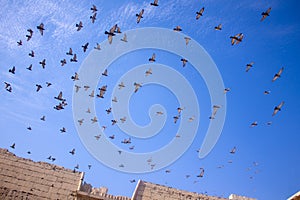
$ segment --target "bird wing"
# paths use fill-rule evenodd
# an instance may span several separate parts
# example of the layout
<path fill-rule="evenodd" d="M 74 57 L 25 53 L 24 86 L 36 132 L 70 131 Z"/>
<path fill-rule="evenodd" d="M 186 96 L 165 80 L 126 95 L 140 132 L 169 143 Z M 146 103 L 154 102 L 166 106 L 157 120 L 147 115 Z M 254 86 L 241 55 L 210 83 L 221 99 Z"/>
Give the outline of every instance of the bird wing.
<path fill-rule="evenodd" d="M 280 110 L 281 108 L 284 104 L 284 101 L 283 101 L 277 106 Z"/>
<path fill-rule="evenodd" d="M 282 67 L 277 74 L 280 76 L 282 73 L 284 68 Z"/>
<path fill-rule="evenodd" d="M 108 35 L 108 40 L 110 45 L 112 42 L 112 35 Z"/>
<path fill-rule="evenodd" d="M 271 7 L 267 9 L 266 13 L 269 14 L 271 10 Z"/>

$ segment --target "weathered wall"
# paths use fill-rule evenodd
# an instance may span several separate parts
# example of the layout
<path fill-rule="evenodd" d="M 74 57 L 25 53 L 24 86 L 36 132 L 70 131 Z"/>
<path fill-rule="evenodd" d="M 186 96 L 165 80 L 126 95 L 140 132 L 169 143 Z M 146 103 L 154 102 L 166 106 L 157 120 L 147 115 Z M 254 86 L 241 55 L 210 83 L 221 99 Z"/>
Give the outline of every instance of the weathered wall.
<path fill-rule="evenodd" d="M 73 172 L 72 170 L 42 162 L 34 162 L 31 160 L 18 157 L 4 149 L 0 149 L 0 200 L 21 199 L 55 199 L 55 200 L 59 199 L 63 200 L 70 199 L 75 199 L 76 192 L 79 188 L 83 174 L 82 172 Z"/>

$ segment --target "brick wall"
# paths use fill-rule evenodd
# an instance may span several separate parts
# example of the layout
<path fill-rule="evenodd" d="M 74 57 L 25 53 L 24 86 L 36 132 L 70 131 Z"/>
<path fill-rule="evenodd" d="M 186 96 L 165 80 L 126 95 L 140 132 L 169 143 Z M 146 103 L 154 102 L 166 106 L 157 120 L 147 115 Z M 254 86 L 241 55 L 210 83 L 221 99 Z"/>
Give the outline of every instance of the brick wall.
<path fill-rule="evenodd" d="M 18 157 L 4 149 L 0 149 L 0 200 L 21 199 L 56 199 L 54 200 L 63 199 L 63 200 L 70 199 L 75 199 L 76 193 L 80 186 L 84 174 L 81 172 L 73 172 L 72 170 L 43 162 L 34 162 L 31 160 Z"/>

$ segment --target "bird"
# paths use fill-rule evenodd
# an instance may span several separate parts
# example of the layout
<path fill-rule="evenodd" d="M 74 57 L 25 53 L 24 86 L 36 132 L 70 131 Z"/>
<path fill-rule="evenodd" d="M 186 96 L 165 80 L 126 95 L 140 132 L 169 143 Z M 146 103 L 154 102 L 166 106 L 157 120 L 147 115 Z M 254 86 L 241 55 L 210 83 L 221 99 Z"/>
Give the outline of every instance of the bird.
<path fill-rule="evenodd" d="M 282 67 L 274 76 L 272 80 L 272 82 L 273 82 L 279 78 L 280 78 L 282 73 L 284 69 L 284 67 Z"/>
<path fill-rule="evenodd" d="M 203 17 L 204 7 L 202 7 L 199 12 L 196 12 L 197 16 L 196 14 L 196 20 L 198 20 L 202 15 Z"/>
<path fill-rule="evenodd" d="M 9 68 L 9 72 L 13 74 L 15 74 L 15 71 L 16 69 L 14 65 L 10 70 Z"/>
<path fill-rule="evenodd" d="M 15 149 L 15 143 L 13 143 L 10 147 L 13 149 Z"/>
<path fill-rule="evenodd" d="M 83 24 L 81 20 L 77 25 L 76 23 L 77 31 L 79 31 L 83 28 Z"/>
<path fill-rule="evenodd" d="M 54 98 L 60 101 L 65 101 L 65 98 L 64 100 L 62 96 L 63 96 L 62 91 L 61 90 L 56 98 L 55 96 Z"/>
<path fill-rule="evenodd" d="M 253 67 L 254 62 L 249 62 L 251 63 L 246 64 L 246 72 L 248 72 L 249 71 L 251 67 Z"/>
<path fill-rule="evenodd" d="M 65 133 L 66 132 L 66 128 L 64 127 L 63 126 L 60 130 L 61 133 Z"/>
<path fill-rule="evenodd" d="M 232 89 L 228 88 L 225 88 L 224 90 L 224 94 L 230 91 Z"/>
<path fill-rule="evenodd" d="M 204 175 L 204 168 L 200 168 L 200 174 L 196 176 L 199 177 L 203 177 Z"/>
<path fill-rule="evenodd" d="M 33 30 L 31 29 L 27 29 L 27 30 L 29 33 L 29 35 L 26 35 L 27 39 L 28 42 L 32 37 L 33 33 Z"/>
<path fill-rule="evenodd" d="M 86 112 L 87 113 L 91 113 L 90 108 L 88 108 Z"/>
<path fill-rule="evenodd" d="M 102 74 L 104 76 L 108 76 L 108 70 L 106 68 Z"/>
<path fill-rule="evenodd" d="M 27 151 L 27 154 L 31 154 L 31 152 L 29 151 Z"/>
<path fill-rule="evenodd" d="M 109 108 L 105 110 L 107 114 L 110 114 L 112 110 L 111 106 L 110 108 Z"/>
<path fill-rule="evenodd" d="M 60 61 L 61 65 L 62 66 L 63 66 L 67 63 L 66 60 L 67 59 L 64 59 Z"/>
<path fill-rule="evenodd" d="M 69 51 L 65 53 L 68 55 L 73 55 L 73 51 L 72 48 L 69 48 Z"/>
<path fill-rule="evenodd" d="M 258 123 L 259 122 L 255 121 L 251 123 L 250 127 L 254 127 L 258 125 Z"/>
<path fill-rule="evenodd" d="M 82 124 L 84 120 L 85 119 L 81 119 L 79 120 L 78 121 L 79 125 L 83 125 Z"/>
<path fill-rule="evenodd" d="M 88 168 L 89 169 L 91 169 L 92 164 L 91 166 L 89 163 Z"/>
<path fill-rule="evenodd" d="M 266 123 L 269 127 L 272 123 L 272 121 L 269 121 Z"/>
<path fill-rule="evenodd" d="M 177 110 L 179 115 L 181 112 L 182 110 L 183 112 L 184 108 L 178 107 Z"/>
<path fill-rule="evenodd" d="M 32 64 L 30 64 L 30 66 L 25 69 L 28 69 L 30 71 L 32 71 Z"/>
<path fill-rule="evenodd" d="M 89 43 L 88 42 L 84 45 L 83 46 L 82 44 L 83 52 L 87 52 L 86 51 L 88 48 Z"/>
<path fill-rule="evenodd" d="M 266 95 L 270 94 L 272 92 L 268 90 L 265 90 L 264 93 Z"/>
<path fill-rule="evenodd" d="M 22 44 L 22 40 L 18 40 L 20 41 L 17 41 L 18 46 L 21 46 Z"/>
<path fill-rule="evenodd" d="M 166 172 L 164 173 L 170 173 L 172 171 L 168 169 L 164 171 Z"/>
<path fill-rule="evenodd" d="M 30 127 L 30 126 L 26 128 L 31 131 L 33 129 Z"/>
<path fill-rule="evenodd" d="M 184 37 L 186 45 L 188 45 L 188 44 L 191 39 L 190 37 Z"/>
<path fill-rule="evenodd" d="M 221 106 L 215 105 L 213 107 L 213 111 L 211 117 L 210 115 L 209 119 L 214 119 L 218 110 L 220 107 Z"/>
<path fill-rule="evenodd" d="M 114 125 L 117 123 L 117 120 L 113 120 L 115 119 L 111 120 L 113 126 Z"/>
<path fill-rule="evenodd" d="M 9 88 L 11 85 L 10 83 L 6 82 L 4 82 L 5 86 L 5 89 Z"/>
<path fill-rule="evenodd" d="M 125 116 L 121 118 L 120 119 L 121 123 L 124 123 L 126 121 L 126 117 Z"/>
<path fill-rule="evenodd" d="M 42 23 L 38 26 L 37 27 L 37 28 L 42 36 L 43 36 L 43 32 L 45 29 L 44 28 L 44 24 Z"/>
<path fill-rule="evenodd" d="M 112 99 L 112 103 L 113 102 L 117 103 L 118 102 L 117 97 L 115 97 Z"/>
<path fill-rule="evenodd" d="M 275 106 L 272 116 L 274 116 L 279 112 L 277 111 L 281 111 L 281 109 L 285 102 L 283 101 L 277 106 Z"/>
<path fill-rule="evenodd" d="M 129 183 L 132 183 L 137 182 L 135 181 L 137 180 L 133 179 L 129 181 L 131 182 Z"/>
<path fill-rule="evenodd" d="M 91 12 L 94 13 L 98 11 L 96 6 L 94 5 L 89 9 L 93 11 Z"/>
<path fill-rule="evenodd" d="M 150 63 L 151 62 L 155 62 L 156 60 L 155 59 L 156 55 L 157 54 L 153 53 L 151 58 L 149 58 Z"/>
<path fill-rule="evenodd" d="M 92 98 L 94 97 L 94 90 L 92 90 L 91 94 L 88 95 Z"/>
<path fill-rule="evenodd" d="M 180 117 L 180 115 L 177 115 L 173 117 L 174 121 L 175 125 Z"/>
<path fill-rule="evenodd" d="M 152 69 L 150 68 L 145 72 L 145 76 L 148 76 L 152 74 Z"/>
<path fill-rule="evenodd" d="M 97 13 L 95 13 L 91 16 L 90 17 L 90 18 L 92 22 L 93 23 L 94 23 L 96 19 Z"/>
<path fill-rule="evenodd" d="M 91 119 L 92 123 L 94 123 L 98 122 L 96 115 L 95 117 Z"/>
<path fill-rule="evenodd" d="M 75 86 L 75 92 L 77 93 L 81 87 L 82 86 L 76 85 Z"/>
<path fill-rule="evenodd" d="M 99 140 L 101 138 L 101 134 L 94 136 L 96 139 L 97 140 Z"/>
<path fill-rule="evenodd" d="M 123 37 L 124 38 L 119 39 L 124 42 L 128 42 L 126 32 Z"/>
<path fill-rule="evenodd" d="M 144 12 L 144 9 L 143 9 L 138 13 L 140 14 L 136 14 L 137 19 L 137 23 L 139 23 L 142 17 L 143 19 L 143 16 L 142 16 Z"/>
<path fill-rule="evenodd" d="M 54 109 L 59 110 L 65 109 L 64 108 L 62 103 L 57 104 L 59 105 L 54 106 Z"/>
<path fill-rule="evenodd" d="M 75 154 L 75 149 L 73 148 L 69 153 L 73 155 Z"/>
<path fill-rule="evenodd" d="M 218 24 L 220 25 L 214 27 L 215 30 L 222 30 L 222 24 Z"/>
<path fill-rule="evenodd" d="M 182 28 L 179 26 L 175 26 L 177 27 L 173 28 L 174 31 L 178 31 L 178 32 L 182 31 Z"/>
<path fill-rule="evenodd" d="M 38 63 L 41 64 L 41 65 L 44 70 L 46 63 L 46 59 L 44 59 Z"/>
<path fill-rule="evenodd" d="M 74 76 L 71 76 L 71 79 L 74 81 L 79 80 L 79 76 L 77 72 L 76 71 Z"/>
<path fill-rule="evenodd" d="M 154 2 L 149 4 L 152 6 L 158 6 L 158 0 L 154 0 Z"/>
<path fill-rule="evenodd" d="M 10 86 L 7 88 L 5 89 L 9 92 L 12 92 L 12 87 Z"/>
<path fill-rule="evenodd" d="M 104 98 L 104 95 L 106 91 L 107 87 L 107 85 L 102 86 L 100 89 L 99 87 L 100 92 L 101 93 L 97 94 L 97 97 Z"/>
<path fill-rule="evenodd" d="M 133 150 L 135 146 L 133 146 L 135 145 L 131 146 L 130 145 L 129 150 Z"/>
<path fill-rule="evenodd" d="M 189 117 L 188 121 L 191 122 L 195 120 L 195 116 L 191 116 L 193 117 Z"/>
<path fill-rule="evenodd" d="M 43 87 L 39 84 L 36 84 L 37 90 L 36 88 L 36 92 L 37 92 Z"/>
<path fill-rule="evenodd" d="M 78 164 L 73 168 L 75 169 L 79 169 L 79 164 Z"/>
<path fill-rule="evenodd" d="M 121 168 L 126 167 L 122 164 L 120 164 L 119 167 Z"/>
<path fill-rule="evenodd" d="M 32 49 L 31 51 L 28 55 L 31 57 L 34 57 L 35 55 L 34 51 Z"/>
<path fill-rule="evenodd" d="M 96 43 L 96 47 L 95 45 L 94 49 L 99 50 L 101 50 L 100 44 L 98 43 Z"/>
<path fill-rule="evenodd" d="M 236 45 L 242 41 L 244 36 L 243 33 L 239 33 L 233 36 L 230 36 L 231 41 L 231 45 L 237 44 Z"/>
<path fill-rule="evenodd" d="M 139 88 L 143 86 L 139 83 L 134 82 L 135 89 L 134 92 L 136 93 L 139 89 Z"/>
<path fill-rule="evenodd" d="M 124 83 L 122 82 L 119 84 L 118 85 L 119 89 L 121 89 L 125 87 Z"/>
<path fill-rule="evenodd" d="M 116 23 L 109 31 L 105 31 L 105 35 L 106 33 L 108 36 L 108 40 L 110 45 L 112 43 L 112 39 L 114 35 L 115 37 L 115 32 L 118 26 L 117 25 Z"/>
<path fill-rule="evenodd" d="M 53 84 L 49 82 L 46 82 L 46 86 L 49 87 Z"/>
<path fill-rule="evenodd" d="M 187 61 L 188 63 L 188 60 L 184 58 L 181 58 L 183 68 L 184 66 L 185 68 Z"/>
<path fill-rule="evenodd" d="M 158 111 L 157 110 L 156 115 L 163 115 L 163 112 L 162 111 Z"/>
<path fill-rule="evenodd" d="M 260 21 L 262 21 L 267 17 L 269 16 L 271 9 L 271 7 L 269 7 L 266 11 L 261 13 L 262 17 Z"/>
<path fill-rule="evenodd" d="M 114 139 L 115 137 L 114 133 L 113 135 L 110 135 L 109 137 L 110 139 Z"/>
<path fill-rule="evenodd" d="M 231 150 L 230 152 L 231 154 L 235 154 L 236 150 L 236 146 L 234 146 Z"/>
<path fill-rule="evenodd" d="M 85 91 L 86 91 L 91 87 L 87 85 L 86 85 L 84 86 L 83 86 Z"/>
<path fill-rule="evenodd" d="M 124 140 L 120 142 L 126 144 L 131 144 L 131 138 L 127 138 L 129 139 L 124 139 Z"/>
<path fill-rule="evenodd" d="M 69 60 L 72 62 L 78 62 L 77 57 L 77 55 L 75 53 L 72 58 Z"/>

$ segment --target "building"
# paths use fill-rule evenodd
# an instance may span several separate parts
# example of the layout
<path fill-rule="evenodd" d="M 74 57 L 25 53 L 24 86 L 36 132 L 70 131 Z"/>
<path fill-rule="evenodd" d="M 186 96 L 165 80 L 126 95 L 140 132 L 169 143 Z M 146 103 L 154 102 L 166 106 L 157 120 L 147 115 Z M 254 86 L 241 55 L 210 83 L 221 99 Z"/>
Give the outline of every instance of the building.
<path fill-rule="evenodd" d="M 11 153 L 6 149 L 0 149 L 0 199 L 3 200 L 54 200 L 184 200 L 239 200 L 253 200 L 252 198 L 242 197 L 243 196 L 232 195 L 228 198 L 217 197 L 185 191 L 140 180 L 138 182 L 132 197 L 119 196 L 108 194 L 108 189 L 104 187 L 98 188 L 93 188 L 90 184 L 83 182 L 84 173 L 65 168 L 44 162 L 35 162 L 29 159 L 20 158 Z"/>

